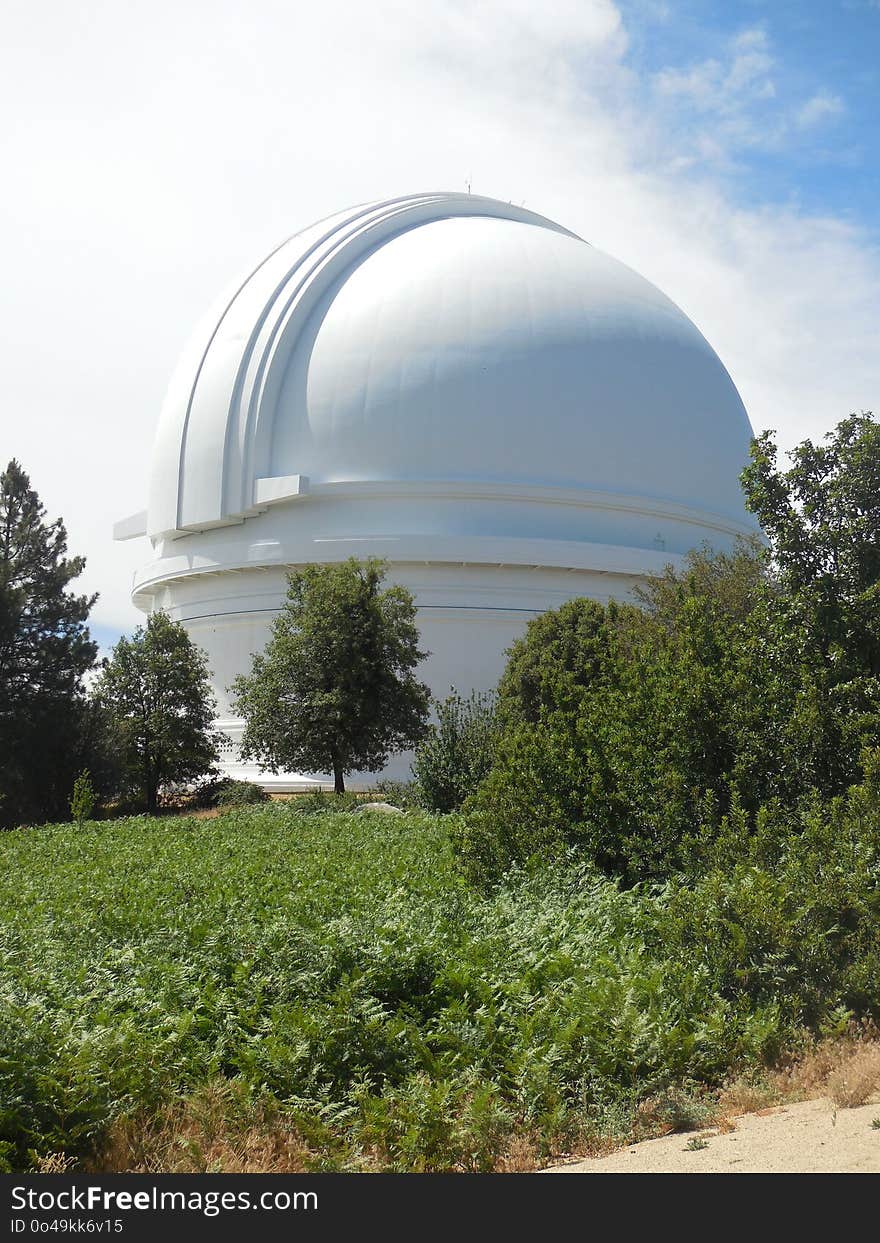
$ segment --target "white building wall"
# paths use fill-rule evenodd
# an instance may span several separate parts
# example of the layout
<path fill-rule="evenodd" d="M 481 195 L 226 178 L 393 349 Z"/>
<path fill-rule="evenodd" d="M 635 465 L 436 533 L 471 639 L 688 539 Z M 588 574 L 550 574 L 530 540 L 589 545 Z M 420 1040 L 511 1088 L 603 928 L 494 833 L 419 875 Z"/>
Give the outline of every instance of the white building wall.
<path fill-rule="evenodd" d="M 583 594 L 601 600 L 626 598 L 638 577 L 534 568 L 390 565 L 387 582 L 403 585 L 414 594 L 423 647 L 429 654 L 418 671 L 435 698 L 442 699 L 454 688 L 464 693 L 493 690 L 504 669 L 507 649 L 524 633 L 530 618 Z M 263 650 L 270 637 L 272 622 L 284 600 L 287 574 L 281 569 L 261 569 L 183 579 L 165 585 L 154 602 L 183 624 L 193 641 L 206 652 L 218 705 L 218 724 L 232 741 L 223 754 L 223 770 L 279 790 L 303 788 L 332 780 L 327 774 L 269 774 L 239 760 L 236 747 L 244 724 L 234 714 L 228 689 L 237 674 L 249 671 L 253 655 Z M 383 775 L 403 780 L 409 779 L 410 754 L 393 757 Z M 354 787 L 372 784 L 377 774 L 355 774 L 350 783 Z"/>

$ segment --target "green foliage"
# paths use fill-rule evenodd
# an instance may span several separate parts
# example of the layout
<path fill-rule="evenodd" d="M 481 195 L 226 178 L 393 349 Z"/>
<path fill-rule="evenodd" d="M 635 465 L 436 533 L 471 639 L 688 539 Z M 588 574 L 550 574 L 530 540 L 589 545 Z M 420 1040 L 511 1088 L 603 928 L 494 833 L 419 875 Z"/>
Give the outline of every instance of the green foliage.
<path fill-rule="evenodd" d="M 194 781 L 211 771 L 218 758 L 218 736 L 213 726 L 215 704 L 204 653 L 192 643 L 183 626 L 161 612 L 150 615 L 145 627 L 138 627 L 131 639 L 122 638 L 116 645 L 97 685 L 96 698 L 113 721 L 130 787 L 140 791 L 148 811 L 156 811 L 162 787 Z"/>
<path fill-rule="evenodd" d="M 271 800 L 268 792 L 258 784 L 243 780 L 239 780 L 227 777 L 209 783 L 199 791 L 198 800 L 199 805 L 211 807 L 238 807 L 263 803 Z"/>
<path fill-rule="evenodd" d="M 330 792 L 317 788 L 291 800 L 289 805 L 292 812 L 305 815 L 333 813 L 342 813 L 346 814 L 356 811 L 360 803 L 364 801 L 364 797 L 350 791 L 344 791 L 340 793 Z"/>
<path fill-rule="evenodd" d="M 700 946 L 712 955 L 715 985 L 721 995 L 755 1007 L 797 1008 L 785 1015 L 818 1027 L 828 1012 L 829 982 L 833 982 L 837 1003 L 849 1013 L 876 1015 L 880 1009 L 877 982 L 880 977 L 880 755 L 866 756 L 867 779 L 844 796 L 825 802 L 813 795 L 794 813 L 778 807 L 762 809 L 751 836 L 743 833 L 735 815 L 726 820 L 691 869 L 691 879 L 678 885 L 668 911 L 668 933 L 685 958 Z"/>
<path fill-rule="evenodd" d="M 816 805 L 797 826 L 768 814 L 745 852 L 738 851 L 735 827 L 715 837 L 694 873 L 660 887 L 623 890 L 581 862 L 515 874 L 483 894 L 465 886 L 457 870 L 445 821 L 423 815 L 358 817 L 298 814 L 294 802 L 242 809 L 213 820 L 148 818 L 10 832 L 0 839 L 0 1136 L 11 1169 L 29 1165 L 28 1152 L 88 1154 L 120 1117 L 145 1117 L 219 1079 L 290 1120 L 312 1146 L 316 1166 L 484 1170 L 497 1165 L 513 1137 L 529 1136 L 546 1157 L 583 1135 L 627 1133 L 640 1098 L 682 1120 L 698 1084 L 710 1085 L 794 1046 L 808 1025 L 821 1032 L 847 1016 L 880 1018 L 876 982 L 880 975 L 880 782 L 872 778 L 828 809 Z"/>
<path fill-rule="evenodd" d="M 475 692 L 466 698 L 453 691 L 445 700 L 434 704 L 437 721 L 417 750 L 412 766 L 421 804 L 429 810 L 447 812 L 458 810 L 470 794 L 474 793 L 493 763 L 499 730 L 495 715 L 495 695 Z"/>
<path fill-rule="evenodd" d="M 880 677 L 880 425 L 865 412 L 842 420 L 819 447 L 806 439 L 790 454 L 791 466 L 786 472 L 777 467 L 777 449 L 768 431 L 753 441 L 750 464 L 742 475 L 747 502 L 770 539 L 774 562 L 783 588 L 808 617 L 812 634 L 826 656 L 844 664 L 844 669 Z"/>
<path fill-rule="evenodd" d="M 406 782 L 383 777 L 375 784 L 374 789 L 375 796 L 380 799 L 404 810 L 417 810 L 422 808 L 420 792 L 418 785 L 415 781 Z"/>
<path fill-rule="evenodd" d="M 274 773 L 280 770 L 333 772 L 336 793 L 344 792 L 344 776 L 352 771 L 381 769 L 392 752 L 415 746 L 425 733 L 429 690 L 415 678 L 414 669 L 426 654 L 419 650 L 413 596 L 399 585 L 381 590 L 386 568 L 381 561 L 351 559 L 338 565 L 311 566 L 290 575 L 287 601 L 273 624 L 272 636 L 265 652 L 254 657 L 251 673 L 234 680 L 235 711 L 246 720 L 241 754 L 256 758 Z"/>
<path fill-rule="evenodd" d="M 96 805 L 96 795 L 89 770 L 83 770 L 76 778 L 70 802 L 70 812 L 74 820 L 79 824 L 91 818 Z"/>
<path fill-rule="evenodd" d="M 692 553 L 682 574 L 668 573 L 645 586 L 640 607 L 576 599 L 532 621 L 524 638 L 514 644 L 499 690 L 499 718 L 504 726 L 492 771 L 465 809 L 469 820 L 460 837 L 466 867 L 475 878 L 497 875 L 510 863 L 557 856 L 573 845 L 582 849 L 605 871 L 632 880 L 665 876 L 682 863 L 681 843 L 708 805 L 722 815 L 740 789 L 753 807 L 778 793 L 779 770 L 766 761 L 765 743 L 773 739 L 772 756 L 790 742 L 797 673 L 787 686 L 754 682 L 755 665 L 766 657 L 750 625 L 765 586 L 761 552 L 746 544 L 732 554 Z"/>
<path fill-rule="evenodd" d="M 829 800 L 863 777 L 862 755 L 880 744 L 880 680 L 875 671 L 874 643 L 880 643 L 880 612 L 876 612 L 880 508 L 866 496 L 880 467 L 880 432 L 869 418 L 846 420 L 821 452 L 807 442 L 795 453 L 796 467 L 785 476 L 775 472 L 772 446 L 766 437 L 754 443 L 753 464 L 744 475 L 749 502 L 766 524 L 772 547 L 744 544 L 731 555 L 694 551 L 683 570 L 653 578 L 638 593 L 641 608 L 576 600 L 531 622 L 526 636 L 513 647 L 500 687 L 499 716 L 504 726 L 492 772 L 465 808 L 468 820 L 459 837 L 465 869 L 477 881 L 499 876 L 509 864 L 557 856 L 575 845 L 607 872 L 632 881 L 667 877 L 686 865 L 694 832 L 709 840 L 725 819 L 735 815 L 742 837 L 754 832 L 758 817 L 777 807 L 794 814 L 810 789 Z"/>
<path fill-rule="evenodd" d="M 44 508 L 20 465 L 14 459 L 0 476 L 0 826 L 64 816 L 76 772 L 82 767 L 81 740 L 84 711 L 82 676 L 93 666 L 97 650 L 84 623 L 96 597 L 76 596 L 67 588 L 85 567 L 84 557 L 67 557 L 66 531 L 61 520 L 47 522 Z"/>

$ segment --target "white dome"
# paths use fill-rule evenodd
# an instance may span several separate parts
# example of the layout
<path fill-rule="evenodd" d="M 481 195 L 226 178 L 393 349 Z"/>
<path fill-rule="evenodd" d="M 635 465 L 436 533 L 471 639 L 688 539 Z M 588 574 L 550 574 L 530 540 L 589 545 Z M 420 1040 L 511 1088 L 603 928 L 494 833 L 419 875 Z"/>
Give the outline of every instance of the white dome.
<path fill-rule="evenodd" d="M 226 690 L 265 645 L 292 566 L 369 556 L 386 558 L 392 579 L 414 592 L 427 660 L 422 673 L 436 695 L 493 687 L 504 665 L 505 651 L 530 618 L 575 596 L 626 598 L 637 583 L 705 542 L 721 548 L 758 528 L 744 508 L 738 480 L 752 434 L 742 403 L 720 360 L 690 320 L 651 284 L 556 224 L 511 205 L 467 195 L 434 194 L 363 206 L 319 222 L 280 246 L 214 309 L 187 347 L 170 386 L 157 434 L 148 511 L 118 525 L 118 538 L 149 534 L 155 556 L 135 577 L 134 600 L 143 610 L 166 609 L 208 653 L 223 727 L 234 741 L 241 732 Z M 227 768 L 241 776 L 233 742 Z"/>
<path fill-rule="evenodd" d="M 157 440 L 149 514 L 150 534 L 201 529 L 252 513 L 261 496 L 279 492 L 261 481 L 307 475 L 311 485 L 338 482 L 476 481 L 571 488 L 669 500 L 743 520 L 738 473 L 745 463 L 751 430 L 738 394 L 718 357 L 688 318 L 650 283 L 557 225 L 510 205 L 467 195 L 429 195 L 364 206 L 314 225 L 282 245 L 211 315 L 187 348 L 170 389 Z"/>

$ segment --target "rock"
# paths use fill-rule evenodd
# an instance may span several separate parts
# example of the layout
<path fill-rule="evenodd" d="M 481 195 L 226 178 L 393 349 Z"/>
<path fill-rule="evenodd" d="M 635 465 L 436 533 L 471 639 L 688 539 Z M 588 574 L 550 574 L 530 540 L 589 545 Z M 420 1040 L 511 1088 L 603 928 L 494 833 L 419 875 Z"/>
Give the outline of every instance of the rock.
<path fill-rule="evenodd" d="M 379 801 L 360 804 L 357 809 L 357 814 L 366 813 L 377 813 L 399 815 L 404 814 L 400 808 L 386 802 Z"/>

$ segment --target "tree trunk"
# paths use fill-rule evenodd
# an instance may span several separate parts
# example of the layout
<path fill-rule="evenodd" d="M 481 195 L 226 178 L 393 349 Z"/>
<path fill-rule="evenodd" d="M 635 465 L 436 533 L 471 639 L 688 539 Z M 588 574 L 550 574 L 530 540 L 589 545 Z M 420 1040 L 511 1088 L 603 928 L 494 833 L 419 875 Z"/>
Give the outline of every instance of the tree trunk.
<path fill-rule="evenodd" d="M 146 810 L 149 815 L 155 815 L 157 810 L 158 800 L 158 789 L 159 783 L 151 763 L 145 764 L 144 779 L 144 790 L 146 797 Z"/>
<path fill-rule="evenodd" d="M 339 756 L 334 752 L 332 758 L 332 762 L 334 778 L 334 794 L 339 795 L 345 793 L 344 776 Z"/>

